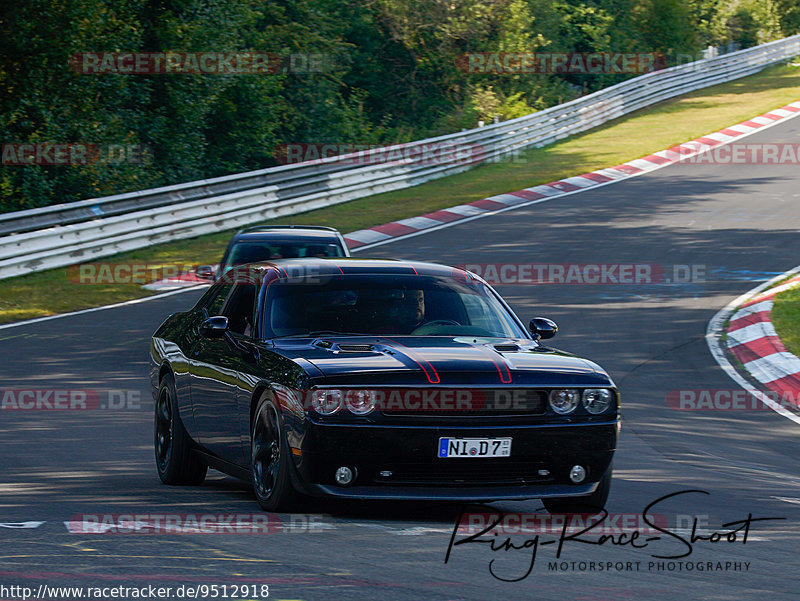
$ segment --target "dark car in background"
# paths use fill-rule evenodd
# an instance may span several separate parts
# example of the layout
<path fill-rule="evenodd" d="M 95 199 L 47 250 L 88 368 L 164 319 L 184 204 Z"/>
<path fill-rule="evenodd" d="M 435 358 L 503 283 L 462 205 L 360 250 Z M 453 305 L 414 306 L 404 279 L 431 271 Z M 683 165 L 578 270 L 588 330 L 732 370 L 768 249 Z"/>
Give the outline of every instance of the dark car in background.
<path fill-rule="evenodd" d="M 603 507 L 608 495 L 620 421 L 618 392 L 611 378 L 595 363 L 546 346 L 540 341 L 555 335 L 558 326 L 544 318 L 533 318 L 529 332 L 499 295 L 479 277 L 459 269 L 428 263 L 343 258 L 282 260 L 227 272 L 190 310 L 170 316 L 154 334 L 151 346 L 151 381 L 155 402 L 155 448 L 158 473 L 165 484 L 199 484 L 209 466 L 251 482 L 258 502 L 267 510 L 290 509 L 297 494 L 373 499 L 433 499 L 484 500 L 541 498 L 551 512 L 578 507 Z"/>
<path fill-rule="evenodd" d="M 233 267 L 263 261 L 295 258 L 350 257 L 348 246 L 340 232 L 333 228 L 322 226 L 284 225 L 250 227 L 236 232 L 229 243 L 218 268 L 206 265 L 197 268 L 197 276 L 202 279 L 215 280 Z"/>

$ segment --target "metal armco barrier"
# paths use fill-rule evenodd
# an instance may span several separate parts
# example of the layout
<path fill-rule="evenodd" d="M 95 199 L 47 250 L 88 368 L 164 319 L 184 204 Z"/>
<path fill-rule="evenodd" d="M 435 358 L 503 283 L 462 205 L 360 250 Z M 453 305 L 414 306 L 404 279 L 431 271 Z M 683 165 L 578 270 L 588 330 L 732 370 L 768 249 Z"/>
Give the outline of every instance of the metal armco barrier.
<path fill-rule="evenodd" d="M 496 161 L 527 148 L 543 146 L 674 96 L 756 73 L 767 66 L 800 55 L 800 35 L 759 46 L 642 75 L 572 101 L 519 118 L 466 131 L 390 147 L 137 192 L 0 215 L 0 279 L 73 264 L 157 244 L 230 229 L 284 215 L 295 214 L 417 184 L 466 170 L 480 163 Z"/>

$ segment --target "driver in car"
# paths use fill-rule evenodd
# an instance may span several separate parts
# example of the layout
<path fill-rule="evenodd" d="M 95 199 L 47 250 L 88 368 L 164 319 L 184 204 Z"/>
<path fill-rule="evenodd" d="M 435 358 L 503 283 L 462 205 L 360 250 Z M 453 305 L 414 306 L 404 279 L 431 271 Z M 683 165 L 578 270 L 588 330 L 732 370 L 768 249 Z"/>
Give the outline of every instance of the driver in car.
<path fill-rule="evenodd" d="M 423 290 L 405 290 L 402 299 L 391 308 L 390 317 L 400 331 L 397 333 L 410 333 L 423 324 L 425 320 L 425 299 Z"/>
<path fill-rule="evenodd" d="M 362 323 L 369 323 L 371 332 L 382 334 L 409 334 L 424 323 L 425 317 L 425 299 L 423 290 L 404 290 L 394 292 L 387 296 L 383 290 L 380 294 L 362 291 L 358 302 Z"/>

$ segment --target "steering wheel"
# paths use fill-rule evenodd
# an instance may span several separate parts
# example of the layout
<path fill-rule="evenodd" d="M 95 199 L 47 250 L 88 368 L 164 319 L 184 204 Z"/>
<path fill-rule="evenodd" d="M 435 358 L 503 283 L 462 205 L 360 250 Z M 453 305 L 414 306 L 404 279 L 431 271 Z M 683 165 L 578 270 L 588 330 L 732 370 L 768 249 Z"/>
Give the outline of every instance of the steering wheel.
<path fill-rule="evenodd" d="M 431 325 L 461 325 L 460 323 L 454 320 L 448 319 L 438 319 L 432 320 L 424 323 L 421 327 L 425 327 Z"/>
<path fill-rule="evenodd" d="M 438 319 L 436 320 L 432 320 L 421 325 L 414 329 L 414 331 L 410 334 L 417 335 L 421 331 L 426 334 L 432 327 L 439 326 L 454 325 L 458 326 L 462 325 L 456 321 L 448 319 Z"/>

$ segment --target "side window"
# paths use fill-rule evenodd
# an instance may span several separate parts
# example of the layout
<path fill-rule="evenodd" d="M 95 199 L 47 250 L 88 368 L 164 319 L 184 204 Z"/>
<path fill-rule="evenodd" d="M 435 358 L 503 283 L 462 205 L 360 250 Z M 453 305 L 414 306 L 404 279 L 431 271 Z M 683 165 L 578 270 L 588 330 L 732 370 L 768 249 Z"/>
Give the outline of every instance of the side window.
<path fill-rule="evenodd" d="M 495 329 L 495 321 L 487 312 L 487 307 L 477 295 L 458 293 L 462 300 L 468 316 L 470 325 L 476 326 L 491 331 Z"/>
<path fill-rule="evenodd" d="M 232 285 L 222 285 L 220 286 L 216 286 L 215 294 L 209 299 L 205 305 L 206 313 L 208 317 L 221 315 L 221 311 L 226 299 L 231 291 Z"/>
<path fill-rule="evenodd" d="M 221 314 L 229 318 L 229 331 L 247 336 L 252 335 L 254 308 L 258 286 L 251 284 L 237 284 L 233 288 L 225 301 Z"/>

